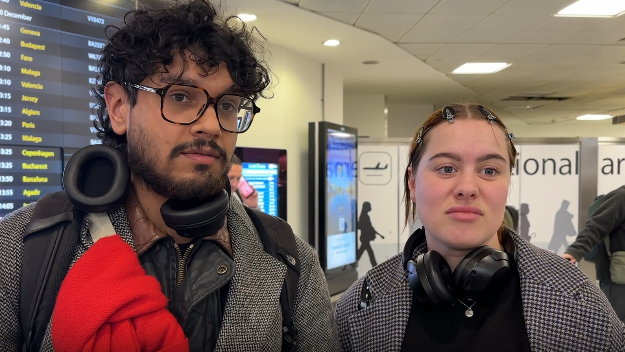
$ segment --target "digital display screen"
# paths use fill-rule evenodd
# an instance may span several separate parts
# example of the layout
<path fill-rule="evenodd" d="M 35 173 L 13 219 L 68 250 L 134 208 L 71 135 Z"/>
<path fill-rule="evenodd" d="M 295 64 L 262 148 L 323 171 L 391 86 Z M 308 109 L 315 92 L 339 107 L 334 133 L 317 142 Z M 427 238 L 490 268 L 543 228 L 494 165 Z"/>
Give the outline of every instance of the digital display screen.
<path fill-rule="evenodd" d="M 33 202 L 46 194 L 62 190 L 63 155 L 61 148 L 47 148 L 1 145 L 0 150 L 0 220 L 9 213 Z"/>
<path fill-rule="evenodd" d="M 326 196 L 327 202 L 326 215 L 327 253 L 326 258 L 327 270 L 351 264 L 356 262 L 356 249 L 357 197 L 356 180 L 357 163 L 356 137 L 354 134 L 328 129 L 327 134 L 327 156 L 326 171 L 327 183 Z"/>
<path fill-rule="evenodd" d="M 63 153 L 101 142 L 95 134 L 94 100 L 89 91 L 97 82 L 99 53 L 106 43 L 105 26 L 112 24 L 119 25 L 124 14 L 135 7 L 135 2 L 128 0 L 0 0 L 0 217 L 36 200 L 42 196 L 62 189 Z"/>
<path fill-rule="evenodd" d="M 258 193 L 258 205 L 261 211 L 272 216 L 278 216 L 279 205 L 278 202 L 278 177 L 279 171 L 277 163 L 265 163 L 243 162 L 242 165 L 242 174 L 249 184 L 253 186 Z"/>
<path fill-rule="evenodd" d="M 0 144 L 34 146 L 79 148 L 101 142 L 96 136 L 93 122 L 96 118 L 93 112 L 94 100 L 89 91 L 95 85 L 99 70 L 97 66 L 101 50 L 106 42 L 105 27 L 112 24 L 119 25 L 124 14 L 135 7 L 135 2 L 128 0 L 95 1 L 87 0 L 0 0 Z"/>

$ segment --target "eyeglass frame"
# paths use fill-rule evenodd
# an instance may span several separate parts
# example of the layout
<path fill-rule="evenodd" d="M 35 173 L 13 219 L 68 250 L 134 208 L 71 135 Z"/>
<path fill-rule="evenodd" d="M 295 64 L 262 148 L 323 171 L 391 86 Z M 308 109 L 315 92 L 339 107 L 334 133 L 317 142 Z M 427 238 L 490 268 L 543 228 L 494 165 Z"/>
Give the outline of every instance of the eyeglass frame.
<path fill-rule="evenodd" d="M 215 114 L 221 129 L 227 132 L 240 134 L 246 132 L 252 125 L 255 115 L 262 110 L 255 104 L 255 100 L 251 97 L 233 93 L 223 93 L 214 98 L 209 95 L 208 91 L 204 88 L 199 86 L 187 84 L 180 84 L 172 83 L 162 88 L 154 88 L 139 84 L 128 83 L 129 86 L 138 89 L 157 94 L 160 98 L 161 102 L 160 111 L 161 109 L 161 117 L 166 121 L 173 124 L 182 125 L 190 125 L 196 122 L 205 112 L 208 106 L 212 105 L 215 111 Z M 164 97 L 168 90 L 175 85 L 201 89 L 205 94 L 207 99 L 207 103 L 198 114 L 196 118 L 189 122 L 176 122 L 171 120 L 166 117 L 163 110 L 164 104 Z M 223 127 L 219 118 L 217 110 L 217 101 L 227 94 L 249 99 L 252 103 L 252 112 L 251 121 L 246 129 L 242 131 L 231 131 Z"/>

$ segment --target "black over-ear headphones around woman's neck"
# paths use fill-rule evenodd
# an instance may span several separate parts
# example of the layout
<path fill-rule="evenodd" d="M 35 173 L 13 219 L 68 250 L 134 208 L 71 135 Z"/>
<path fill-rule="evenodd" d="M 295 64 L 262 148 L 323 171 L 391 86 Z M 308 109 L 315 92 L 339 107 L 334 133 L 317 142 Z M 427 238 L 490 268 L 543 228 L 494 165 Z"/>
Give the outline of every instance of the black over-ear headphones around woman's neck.
<path fill-rule="evenodd" d="M 68 199 L 78 208 L 89 213 L 97 213 L 109 211 L 120 205 L 125 201 L 127 189 L 130 183 L 130 171 L 125 157 L 117 150 L 109 146 L 99 145 L 85 147 L 74 153 L 68 162 L 64 170 L 63 183 Z M 160 211 L 166 226 L 174 230 L 182 237 L 195 238 L 201 238 L 213 234 L 224 226 L 229 206 L 230 186 L 229 182 L 226 178 L 225 183 L 227 188 L 212 197 L 185 202 L 167 201 L 162 205 Z"/>
<path fill-rule="evenodd" d="M 415 250 L 425 239 L 425 230 L 422 228 L 415 231 L 406 242 L 402 256 L 403 267 L 408 271 L 409 285 L 417 298 L 420 302 L 433 304 L 450 303 L 458 298 L 465 299 L 473 299 L 480 294 L 485 292 L 487 288 L 509 274 L 513 263 L 516 259 L 516 249 L 511 235 L 505 232 L 502 241 L 504 252 L 488 246 L 481 246 L 474 249 L 463 258 L 453 272 L 441 254 L 432 250 L 420 255 L 413 262 L 411 258 Z"/>

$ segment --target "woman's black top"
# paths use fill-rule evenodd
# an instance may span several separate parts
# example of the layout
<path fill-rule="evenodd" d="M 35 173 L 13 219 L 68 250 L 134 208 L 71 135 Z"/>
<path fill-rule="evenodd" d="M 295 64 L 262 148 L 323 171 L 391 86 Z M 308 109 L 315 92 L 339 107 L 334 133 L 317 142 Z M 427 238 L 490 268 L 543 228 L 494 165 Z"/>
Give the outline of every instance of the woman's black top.
<path fill-rule="evenodd" d="M 508 276 L 483 296 L 476 300 L 472 307 L 473 317 L 466 317 L 465 312 L 468 308 L 457 301 L 453 304 L 435 306 L 421 303 L 414 296 L 410 316 L 401 351 L 473 352 L 503 351 L 512 352 L 531 352 L 524 321 L 518 270 L 514 268 Z M 472 302 L 464 301 L 470 307 Z"/>

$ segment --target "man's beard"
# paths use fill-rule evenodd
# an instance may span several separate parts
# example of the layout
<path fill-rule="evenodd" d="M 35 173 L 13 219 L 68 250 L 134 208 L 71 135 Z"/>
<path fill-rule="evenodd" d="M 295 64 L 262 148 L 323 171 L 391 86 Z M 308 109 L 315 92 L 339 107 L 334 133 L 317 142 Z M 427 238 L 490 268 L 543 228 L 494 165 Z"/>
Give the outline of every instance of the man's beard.
<path fill-rule="evenodd" d="M 129 127 L 127 142 L 127 154 L 129 166 L 135 176 L 140 177 L 147 188 L 151 191 L 168 199 L 179 201 L 187 201 L 203 199 L 214 195 L 225 189 L 229 167 L 231 160 L 223 149 L 212 140 L 197 139 L 192 142 L 179 144 L 171 150 L 168 156 L 166 166 L 161 170 L 157 169 L 157 159 L 154 153 L 158 142 L 150 139 L 146 134 L 142 132 L 141 127 L 131 123 Z M 210 171 L 210 165 L 202 164 L 196 164 L 193 172 L 196 177 L 184 179 L 177 179 L 173 160 L 186 150 L 203 148 L 208 146 L 219 154 L 219 162 L 221 166 L 221 172 L 215 173 Z"/>

